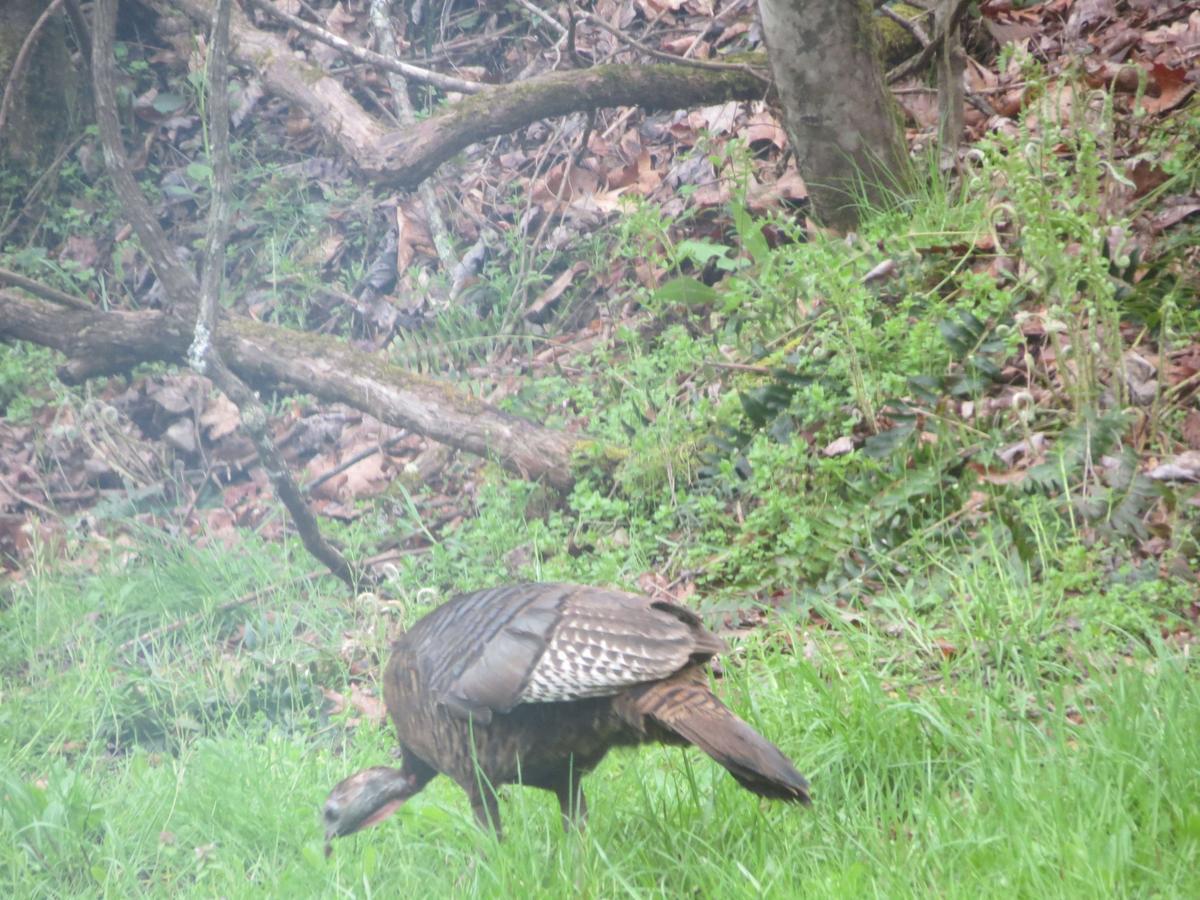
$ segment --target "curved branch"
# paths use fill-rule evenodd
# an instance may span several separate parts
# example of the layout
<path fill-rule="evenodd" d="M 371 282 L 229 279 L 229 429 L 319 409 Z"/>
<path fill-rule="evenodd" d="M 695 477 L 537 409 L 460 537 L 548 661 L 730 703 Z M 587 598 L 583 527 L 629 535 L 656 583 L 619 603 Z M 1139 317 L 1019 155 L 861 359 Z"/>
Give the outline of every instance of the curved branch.
<path fill-rule="evenodd" d="M 749 54 L 736 65 L 722 65 L 716 69 L 696 68 L 695 61 L 653 65 L 615 65 L 552 73 L 513 84 L 491 86 L 454 104 L 414 127 L 392 132 L 370 115 L 338 81 L 313 64 L 296 57 L 284 39 L 254 27 L 244 15 L 235 10 L 231 26 L 231 56 L 238 64 L 261 75 L 268 89 L 299 107 L 380 187 L 408 189 L 416 187 L 446 160 L 472 143 L 507 133 L 546 118 L 611 106 L 638 106 L 648 109 L 673 109 L 738 100 L 762 99 L 769 87 L 753 67 L 766 65 L 765 54 Z M 197 26 L 210 21 L 213 0 L 146 0 L 164 17 L 182 12 Z"/>
<path fill-rule="evenodd" d="M 732 67 L 720 70 L 697 69 L 685 64 L 652 65 L 610 65 L 546 74 L 523 82 L 496 87 L 467 98 L 412 128 L 387 135 L 371 153 L 358 158 L 363 170 L 382 186 L 410 189 L 425 179 L 443 162 L 471 144 L 516 130 L 541 119 L 604 107 L 638 106 L 648 110 L 681 108 L 729 101 L 762 99 L 769 88 L 749 67 Z"/>
<path fill-rule="evenodd" d="M 261 78 L 269 90 L 306 112 L 315 124 L 353 160 L 372 146 L 386 133 L 386 128 L 364 110 L 338 80 L 325 73 L 320 66 L 297 56 L 284 38 L 255 27 L 240 9 L 232 10 L 230 29 L 230 59 Z M 213 0 L 145 0 L 163 19 L 176 20 L 181 16 L 186 20 L 179 36 L 190 43 L 193 28 L 207 28 L 212 16 Z"/>

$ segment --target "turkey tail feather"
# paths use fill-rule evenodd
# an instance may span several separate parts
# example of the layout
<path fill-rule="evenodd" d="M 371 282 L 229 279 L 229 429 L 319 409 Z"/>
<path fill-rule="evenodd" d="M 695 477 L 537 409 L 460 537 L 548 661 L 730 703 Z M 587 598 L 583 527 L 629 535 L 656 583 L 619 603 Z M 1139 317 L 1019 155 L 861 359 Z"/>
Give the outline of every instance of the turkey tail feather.
<path fill-rule="evenodd" d="M 637 697 L 636 708 L 644 718 L 701 749 L 727 770 L 746 789 L 765 797 L 810 804 L 809 784 L 784 754 L 723 704 L 704 684 L 686 676 L 647 686 Z"/>

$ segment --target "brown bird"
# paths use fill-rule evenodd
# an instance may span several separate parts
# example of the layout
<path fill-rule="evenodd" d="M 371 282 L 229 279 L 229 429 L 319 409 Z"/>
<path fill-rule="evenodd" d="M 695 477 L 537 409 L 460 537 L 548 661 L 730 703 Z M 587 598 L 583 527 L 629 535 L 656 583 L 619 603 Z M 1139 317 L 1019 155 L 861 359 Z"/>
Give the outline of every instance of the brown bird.
<path fill-rule="evenodd" d="M 501 832 L 495 789 L 516 782 L 555 792 L 567 827 L 587 816 L 579 778 L 596 766 L 611 747 L 653 742 L 696 745 L 727 769 L 744 788 L 766 797 L 809 804 L 808 783 L 781 752 L 728 709 L 708 688 L 704 665 L 726 646 L 690 610 L 667 602 L 609 590 L 558 584 L 525 584 L 460 595 L 424 617 L 395 642 L 384 676 L 383 695 L 400 740 L 403 768 L 374 767 L 351 775 L 332 789 L 323 810 L 328 855 L 331 840 L 379 822 L 441 772 L 465 789 L 479 823 Z"/>

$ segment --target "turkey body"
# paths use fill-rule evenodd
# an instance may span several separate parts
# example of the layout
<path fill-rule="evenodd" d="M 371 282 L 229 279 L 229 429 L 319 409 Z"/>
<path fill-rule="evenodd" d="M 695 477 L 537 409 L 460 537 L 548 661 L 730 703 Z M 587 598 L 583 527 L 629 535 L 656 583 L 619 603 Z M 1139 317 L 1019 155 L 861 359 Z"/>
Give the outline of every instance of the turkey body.
<path fill-rule="evenodd" d="M 730 711 L 709 689 L 704 665 L 725 645 L 687 608 L 637 595 L 572 585 L 525 584 L 460 595 L 424 617 L 394 643 L 384 677 L 384 698 L 399 738 L 403 760 L 401 769 L 377 767 L 354 774 L 333 788 L 324 810 L 327 838 L 347 834 L 380 820 L 441 772 L 462 786 L 480 823 L 501 831 L 496 790 L 501 784 L 519 783 L 552 791 L 557 795 L 566 825 L 586 814 L 579 778 L 597 765 L 610 748 L 652 741 L 697 745 L 726 768 L 744 787 L 766 797 L 809 803 L 808 783 L 781 752 Z"/>

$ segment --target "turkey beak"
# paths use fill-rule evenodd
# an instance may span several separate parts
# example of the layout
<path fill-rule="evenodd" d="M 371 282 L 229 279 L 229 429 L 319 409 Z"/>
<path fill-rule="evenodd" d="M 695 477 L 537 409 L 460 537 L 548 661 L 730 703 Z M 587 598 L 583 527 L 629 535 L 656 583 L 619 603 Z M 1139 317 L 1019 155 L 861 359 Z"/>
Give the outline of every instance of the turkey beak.
<path fill-rule="evenodd" d="M 332 839 L 353 833 L 373 825 L 390 815 L 415 791 L 412 780 L 404 776 L 401 770 L 377 767 L 361 771 L 345 779 L 333 788 L 324 805 L 322 812 L 325 834 L 325 852 L 327 857 L 332 853 Z"/>

